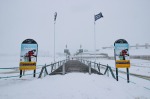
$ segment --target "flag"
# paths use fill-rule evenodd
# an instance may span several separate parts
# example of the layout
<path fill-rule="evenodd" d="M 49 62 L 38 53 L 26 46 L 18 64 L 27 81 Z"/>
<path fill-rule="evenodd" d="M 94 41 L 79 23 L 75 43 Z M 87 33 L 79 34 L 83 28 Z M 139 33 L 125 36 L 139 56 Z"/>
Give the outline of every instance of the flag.
<path fill-rule="evenodd" d="M 103 17 L 102 13 L 100 12 L 99 14 L 95 15 L 94 16 L 95 21 Z"/>
<path fill-rule="evenodd" d="M 57 16 L 57 12 L 55 12 L 54 17 L 54 21 L 56 21 Z"/>

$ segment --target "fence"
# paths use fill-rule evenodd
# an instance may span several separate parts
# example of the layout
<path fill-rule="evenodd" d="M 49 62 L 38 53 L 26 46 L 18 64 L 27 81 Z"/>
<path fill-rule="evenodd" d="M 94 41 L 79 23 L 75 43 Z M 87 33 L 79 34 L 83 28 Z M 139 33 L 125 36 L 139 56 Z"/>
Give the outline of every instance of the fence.
<path fill-rule="evenodd" d="M 25 71 L 22 76 L 27 76 L 35 74 L 39 74 L 38 78 L 41 78 L 44 73 L 44 77 L 45 76 L 48 74 L 50 74 L 65 63 L 67 60 L 63 60 L 61 61 L 57 61 L 59 62 L 52 63 L 48 65 L 44 64 L 46 65 L 39 65 L 36 67 L 38 71 L 37 73 L 31 73 L 25 74 Z M 4 70 L 0 73 L 3 74 L 5 75 L 1 77 L 0 78 L 0 79 L 4 79 L 11 78 L 20 77 L 19 72 L 19 67 L 13 67 L 11 68 L 0 68 L 0 70 Z M 9 73 L 15 73 L 13 75 Z M 6 77 L 6 74 L 9 74 L 9 76 L 7 75 Z M 41 69 L 40 71 L 38 70 Z"/>

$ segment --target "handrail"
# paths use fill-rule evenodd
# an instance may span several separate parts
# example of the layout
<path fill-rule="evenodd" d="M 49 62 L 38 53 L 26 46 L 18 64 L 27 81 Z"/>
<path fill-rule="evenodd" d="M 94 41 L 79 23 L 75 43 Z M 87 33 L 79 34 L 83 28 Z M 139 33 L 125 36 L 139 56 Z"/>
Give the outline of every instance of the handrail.
<path fill-rule="evenodd" d="M 90 65 L 92 65 L 93 62 L 95 68 L 95 65 L 97 65 L 98 71 L 100 73 L 104 75 L 106 75 L 106 73 L 109 73 L 109 70 L 111 74 L 114 79 L 116 79 L 116 78 L 111 67 L 107 64 L 107 65 L 102 64 L 94 62 L 87 60 L 78 60 L 80 61 L 85 64 L 87 64 L 84 62 L 87 62 L 88 67 L 90 62 Z M 102 67 L 100 66 L 105 67 L 106 67 L 105 72 L 103 73 L 101 73 L 100 68 Z M 90 66 L 90 67 L 91 67 L 92 66 Z"/>
<path fill-rule="evenodd" d="M 56 65 L 57 67 L 58 68 L 64 64 L 61 63 L 64 63 L 68 60 L 62 60 L 54 63 L 52 63 L 48 65 L 45 64 L 42 68 L 38 78 L 41 78 L 44 71 L 44 76 L 49 75 L 54 71 L 54 66 L 56 71 Z M 51 71 L 48 72 L 48 69 L 46 68 L 51 67 Z M 57 64 L 58 64 L 58 65 L 57 66 Z"/>

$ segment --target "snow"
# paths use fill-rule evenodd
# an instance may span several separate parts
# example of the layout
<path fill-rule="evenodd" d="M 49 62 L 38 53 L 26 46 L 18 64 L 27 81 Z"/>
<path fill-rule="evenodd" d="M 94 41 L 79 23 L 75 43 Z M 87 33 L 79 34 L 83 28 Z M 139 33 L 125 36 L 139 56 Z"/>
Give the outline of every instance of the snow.
<path fill-rule="evenodd" d="M 94 74 L 91 75 L 82 73 L 69 73 L 71 74 L 62 75 L 46 76 L 45 78 L 39 79 L 33 79 L 29 78 L 23 79 L 18 79 L 12 80 L 10 79 L 1 81 L 0 86 L 1 87 L 0 92 L 1 99 L 149 99 L 150 97 L 149 91 L 141 87 L 134 85 L 130 83 L 128 84 L 124 82 L 118 82 L 113 79 L 114 78 L 109 78 L 105 76 Z"/>
<path fill-rule="evenodd" d="M 8 68 L 19 67 L 20 58 L 19 54 L 17 57 L 17 55 L 13 55 L 11 56 L 0 56 L 0 68 Z M 37 57 L 37 64 L 40 65 L 49 64 L 54 62 L 54 61 L 53 57 Z M 62 57 L 57 56 L 56 55 L 55 60 L 58 61 L 65 59 L 65 56 L 60 56 Z"/>
<path fill-rule="evenodd" d="M 129 51 L 130 56 L 139 55 L 150 55 L 150 49 L 146 49 L 142 48 L 136 49 L 130 48 Z M 110 49 L 101 49 L 97 52 L 96 53 L 105 53 L 109 55 L 107 56 L 114 56 L 114 49 L 112 48 Z M 85 52 L 88 53 L 94 53 L 96 52 Z"/>
<path fill-rule="evenodd" d="M 7 78 L 5 79 L 0 79 L 0 99 L 42 99 L 40 98 L 47 99 L 150 99 L 150 81 L 139 78 L 132 76 L 130 76 L 130 83 L 127 83 L 126 79 L 126 75 L 124 74 L 119 73 L 119 79 L 118 83 L 109 73 L 109 77 L 106 76 L 108 75 L 100 75 L 94 74 L 90 75 L 87 73 L 69 73 L 65 75 L 56 75 L 43 77 L 39 79 L 37 79 L 37 78 L 39 74 L 37 74 L 36 78 L 33 78 L 32 75 L 24 76 L 20 79 L 19 76 L 19 72 L 13 73 L 9 73 L 13 70 L 0 70 L 0 77 L 11 76 L 18 76 L 18 77 Z M 150 61 L 147 60 L 131 59 L 131 68 L 129 69 L 130 73 L 134 73 L 144 75 L 150 76 Z M 5 56 L 5 58 L 0 58 L 1 65 L 1 68 L 5 66 L 6 67 L 17 67 L 18 62 L 16 62 L 18 56 L 10 56 L 12 57 Z M 38 73 L 41 69 L 41 65 L 53 63 L 53 57 L 38 57 L 38 67 L 37 71 Z M 115 67 L 115 62 L 116 61 L 103 58 L 101 60 L 100 58 L 96 60 L 96 62 L 100 62 L 102 64 L 111 66 L 113 70 Z M 56 60 L 60 60 L 65 59 L 65 57 L 56 57 Z M 27 71 L 26 74 L 32 74 L 33 71 Z M 118 70 L 126 71 L 126 69 L 120 69 Z M 8 63 L 7 60 L 11 60 Z M 102 72 L 105 71 L 101 69 Z M 94 58 L 93 60 L 90 61 L 94 61 Z M 8 64 L 13 64 L 11 65 Z"/>

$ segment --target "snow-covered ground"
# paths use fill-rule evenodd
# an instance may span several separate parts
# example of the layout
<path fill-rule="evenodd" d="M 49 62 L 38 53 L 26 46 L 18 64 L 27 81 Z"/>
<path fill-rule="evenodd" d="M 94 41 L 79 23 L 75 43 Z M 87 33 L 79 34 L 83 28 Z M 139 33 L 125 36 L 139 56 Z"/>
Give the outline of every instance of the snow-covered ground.
<path fill-rule="evenodd" d="M 19 54 L 17 57 L 17 55 L 14 55 L 10 56 L 0 56 L 0 68 L 8 68 L 11 67 L 9 68 L 15 67 L 19 67 L 20 58 Z M 37 64 L 40 65 L 49 64 L 54 62 L 54 58 L 52 57 L 37 57 Z M 60 56 L 56 56 L 56 57 L 55 61 L 59 61 L 65 59 L 65 56 L 61 56 L 60 58 Z"/>
<path fill-rule="evenodd" d="M 15 76 L 19 77 L 19 69 L 18 71 L 19 65 L 19 60 L 20 60 L 18 56 L 14 55 L 16 56 L 6 56 L 0 57 L 0 77 L 8 77 Z M 54 58 L 52 57 L 38 57 L 37 60 L 37 68 L 36 73 L 39 73 L 41 70 L 42 66 L 46 65 L 44 64 L 50 65 L 48 64 L 54 63 Z M 59 61 L 66 59 L 66 58 L 65 56 L 61 56 L 60 58 L 60 56 L 56 56 L 55 60 L 56 62 Z M 31 74 L 32 76 L 33 71 L 26 71 L 25 75 L 26 74 L 30 74 L 29 75 Z"/>
<path fill-rule="evenodd" d="M 130 56 L 139 55 L 143 55 L 141 56 L 146 55 L 150 55 L 150 49 L 146 49 L 142 48 L 136 49 L 131 48 L 130 50 L 129 48 L 129 52 Z M 114 49 L 112 48 L 110 49 L 100 49 L 100 50 L 96 52 L 97 54 L 104 53 L 109 55 L 107 56 L 112 56 L 110 57 L 114 56 Z M 90 52 L 83 52 L 86 54 L 94 54 L 96 53 L 94 52 L 88 51 Z"/>
<path fill-rule="evenodd" d="M 135 59 L 131 59 L 130 62 L 131 62 L 131 66 L 129 70 L 130 70 L 131 73 L 133 73 L 141 75 L 150 76 L 150 61 L 146 60 Z M 98 63 L 100 63 L 106 65 L 108 64 L 111 68 L 112 66 L 112 69 L 115 69 L 115 61 L 114 60 L 104 59 L 96 59 L 97 64 Z M 121 69 L 119 70 L 125 71 L 126 69 L 119 68 Z M 89 59 L 94 62 L 95 60 L 95 59 L 91 59 L 93 60 Z"/>
<path fill-rule="evenodd" d="M 38 73 L 36 78 L 33 78 L 32 75 L 25 76 L 21 78 L 17 77 L 8 78 L 4 79 L 0 79 L 0 99 L 42 99 L 40 98 L 47 99 L 99 99 L 150 99 L 150 81 L 135 77 L 131 76 L 130 75 L 130 79 L 131 83 L 127 83 L 126 79 L 126 75 L 124 74 L 119 73 L 119 80 L 118 82 L 109 75 L 109 77 L 106 76 L 108 75 L 101 76 L 103 75 L 92 74 L 92 75 L 81 73 L 68 73 L 70 74 L 62 75 L 57 75 L 42 77 L 41 79 L 37 79 L 38 75 Z M 130 72 L 139 74 L 144 75 L 150 76 L 150 61 L 144 60 L 131 59 L 131 65 Z M 15 55 L 10 57 L 0 58 L 0 68 L 9 67 L 17 67 L 19 66 L 18 59 Z M 53 62 L 53 58 L 51 57 L 38 57 L 38 65 L 40 65 L 49 64 Z M 114 60 L 102 59 L 97 59 L 96 62 L 100 62 L 102 64 L 107 64 L 114 68 L 115 64 Z M 3 76 L 15 76 L 20 74 L 18 73 L 9 73 L 3 74 L 9 70 L 7 70 L 0 70 L 0 77 Z M 56 60 L 60 60 L 65 59 L 65 57 L 57 57 Z M 126 70 L 124 69 L 119 69 L 124 71 Z"/>
<path fill-rule="evenodd" d="M 132 73 L 145 76 L 149 76 L 150 78 L 150 61 L 146 60 L 132 59 L 131 60 L 131 67 L 129 68 L 129 72 Z M 133 83 L 139 86 L 144 87 L 148 87 L 150 91 L 150 81 L 148 80 L 147 80 L 133 76 L 130 76 L 130 80 L 132 84 Z M 114 60 L 104 59 L 96 59 L 97 64 L 98 63 L 100 63 L 106 65 L 108 64 L 114 71 L 115 69 L 115 62 Z M 124 80 L 125 83 L 127 81 L 127 77 L 126 74 L 119 73 L 118 76 L 119 74 L 119 80 Z M 124 68 L 119 68 L 118 70 L 122 71 L 126 71 L 126 69 Z M 103 74 L 105 70 L 101 69 L 101 71 Z M 94 62 L 95 60 L 94 58 L 93 60 L 90 60 Z M 115 72 L 114 73 L 115 75 Z"/>
<path fill-rule="evenodd" d="M 82 73 L 69 73 L 71 74 L 62 75 L 46 76 L 45 78 L 39 79 L 25 78 L 19 79 L 15 79 L 1 80 L 0 83 L 0 95 L 1 99 L 150 99 L 150 90 L 145 89 L 142 87 L 135 85 L 131 83 L 127 84 L 127 83 L 122 81 L 118 82 L 113 79 L 106 76 L 105 76 L 94 74 L 91 75 Z"/>

